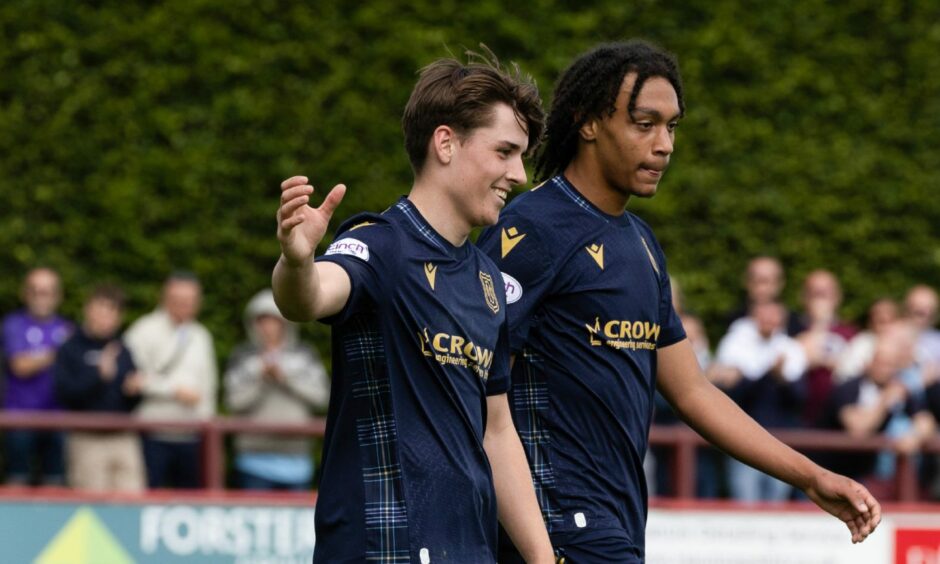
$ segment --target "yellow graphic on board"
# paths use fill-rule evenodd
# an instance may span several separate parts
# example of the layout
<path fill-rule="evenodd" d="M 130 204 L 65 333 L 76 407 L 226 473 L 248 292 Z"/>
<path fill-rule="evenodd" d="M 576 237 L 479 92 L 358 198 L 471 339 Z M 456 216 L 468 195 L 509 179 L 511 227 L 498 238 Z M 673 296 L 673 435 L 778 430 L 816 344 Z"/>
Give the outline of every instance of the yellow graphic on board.
<path fill-rule="evenodd" d="M 90 508 L 81 507 L 46 547 L 35 560 L 33 564 L 134 564 L 133 559 Z"/>

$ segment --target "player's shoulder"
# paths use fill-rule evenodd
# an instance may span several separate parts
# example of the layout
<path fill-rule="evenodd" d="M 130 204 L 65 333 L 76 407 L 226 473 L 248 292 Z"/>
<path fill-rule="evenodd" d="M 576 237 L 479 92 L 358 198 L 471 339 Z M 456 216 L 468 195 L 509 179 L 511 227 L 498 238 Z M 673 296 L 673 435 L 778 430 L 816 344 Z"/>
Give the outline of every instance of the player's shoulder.
<path fill-rule="evenodd" d="M 345 220 L 339 227 L 336 232 L 337 237 L 356 232 L 360 235 L 364 235 L 380 233 L 387 233 L 397 229 L 397 223 L 389 215 L 370 212 L 361 212 Z"/>
<path fill-rule="evenodd" d="M 338 229 L 332 243 L 328 246 L 324 256 L 333 255 L 350 255 L 366 261 L 377 252 L 383 250 L 389 250 L 390 254 L 395 254 L 395 247 L 398 243 L 400 226 L 393 218 L 386 214 L 364 212 L 351 217 L 342 223 Z"/>

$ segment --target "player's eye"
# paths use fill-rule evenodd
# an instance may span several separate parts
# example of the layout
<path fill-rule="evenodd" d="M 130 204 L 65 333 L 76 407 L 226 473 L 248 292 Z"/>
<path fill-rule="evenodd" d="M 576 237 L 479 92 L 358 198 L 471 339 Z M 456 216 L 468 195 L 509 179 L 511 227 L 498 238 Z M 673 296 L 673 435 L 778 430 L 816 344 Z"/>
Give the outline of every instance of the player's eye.
<path fill-rule="evenodd" d="M 644 122 L 637 122 L 637 124 L 636 124 L 638 128 L 644 131 L 648 131 L 652 129 L 654 123 L 646 121 L 642 121 Z"/>
<path fill-rule="evenodd" d="M 678 126 L 678 122 L 669 122 L 671 123 L 667 124 L 667 128 L 670 132 L 675 131 L 675 130 Z"/>
<path fill-rule="evenodd" d="M 511 155 L 511 149 L 505 148 L 499 148 L 501 149 L 497 149 L 497 151 L 502 157 L 507 158 Z"/>

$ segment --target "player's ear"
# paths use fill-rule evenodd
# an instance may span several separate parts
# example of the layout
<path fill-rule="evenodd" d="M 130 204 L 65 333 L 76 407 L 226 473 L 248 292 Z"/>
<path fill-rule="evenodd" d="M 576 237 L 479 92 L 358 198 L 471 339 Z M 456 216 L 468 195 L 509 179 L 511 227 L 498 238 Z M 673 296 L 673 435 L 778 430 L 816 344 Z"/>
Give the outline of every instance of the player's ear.
<path fill-rule="evenodd" d="M 432 134 L 430 146 L 430 156 L 436 159 L 440 164 L 444 165 L 449 164 L 452 160 L 457 141 L 456 133 L 450 126 L 442 125 L 436 128 Z"/>
<path fill-rule="evenodd" d="M 579 130 L 579 134 L 582 140 L 589 142 L 595 141 L 597 134 L 597 128 L 598 124 L 596 118 L 592 118 L 584 123 Z"/>

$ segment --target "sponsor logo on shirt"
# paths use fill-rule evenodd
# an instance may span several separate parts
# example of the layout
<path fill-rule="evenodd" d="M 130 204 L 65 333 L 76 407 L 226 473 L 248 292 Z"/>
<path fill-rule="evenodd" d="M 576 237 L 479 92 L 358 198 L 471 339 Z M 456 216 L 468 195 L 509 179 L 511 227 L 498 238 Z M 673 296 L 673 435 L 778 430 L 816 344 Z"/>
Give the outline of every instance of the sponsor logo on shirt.
<path fill-rule="evenodd" d="M 515 227 L 509 227 L 508 229 L 504 228 L 501 231 L 501 258 L 505 258 L 522 240 L 527 235 L 524 233 L 519 233 Z"/>
<path fill-rule="evenodd" d="M 493 351 L 477 345 L 466 337 L 444 333 L 432 333 L 425 327 L 423 331 L 418 333 L 422 354 L 426 357 L 433 359 L 442 365 L 451 365 L 470 368 L 485 382 L 488 378 L 494 355 Z"/>
<path fill-rule="evenodd" d="M 496 293 L 492 277 L 487 273 L 480 271 L 479 276 L 483 290 L 486 303 L 491 310 L 495 313 L 499 312 L 500 307 Z"/>
<path fill-rule="evenodd" d="M 328 248 L 325 255 L 330 255 L 339 254 L 353 256 L 365 261 L 369 261 L 370 255 L 368 245 L 359 240 L 354 238 L 347 237 L 333 242 Z"/>
<path fill-rule="evenodd" d="M 433 291 L 435 287 L 437 266 L 430 263 L 424 263 L 424 272 L 430 286 Z"/>
<path fill-rule="evenodd" d="M 585 249 L 591 257 L 598 265 L 603 271 L 604 267 L 604 248 L 603 244 L 595 244 L 585 247 Z"/>
<path fill-rule="evenodd" d="M 606 345 L 617 349 L 640 350 L 655 350 L 661 329 L 661 325 L 647 321 L 613 320 L 603 322 L 596 316 L 594 324 L 586 323 L 585 326 L 588 332 L 589 342 L 592 346 L 599 346 Z"/>
<path fill-rule="evenodd" d="M 518 301 L 523 296 L 523 289 L 520 283 L 513 277 L 505 272 L 501 272 L 503 278 L 507 304 L 512 304 Z"/>

